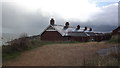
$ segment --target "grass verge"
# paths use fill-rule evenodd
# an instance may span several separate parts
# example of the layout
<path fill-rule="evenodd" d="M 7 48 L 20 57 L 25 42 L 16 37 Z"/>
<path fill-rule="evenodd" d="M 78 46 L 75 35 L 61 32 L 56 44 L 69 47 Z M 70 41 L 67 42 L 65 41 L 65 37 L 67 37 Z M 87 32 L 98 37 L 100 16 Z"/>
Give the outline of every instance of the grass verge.
<path fill-rule="evenodd" d="M 114 57 L 111 55 L 104 56 L 94 55 L 94 58 L 89 58 L 89 59 L 85 61 L 85 66 L 119 66 L 120 64 L 120 60 L 117 59 L 120 58 L 120 57 L 116 57 L 117 56 Z"/>
<path fill-rule="evenodd" d="M 112 38 L 107 42 L 112 43 L 120 43 L 120 36 L 119 35 L 116 35 L 112 36 Z"/>

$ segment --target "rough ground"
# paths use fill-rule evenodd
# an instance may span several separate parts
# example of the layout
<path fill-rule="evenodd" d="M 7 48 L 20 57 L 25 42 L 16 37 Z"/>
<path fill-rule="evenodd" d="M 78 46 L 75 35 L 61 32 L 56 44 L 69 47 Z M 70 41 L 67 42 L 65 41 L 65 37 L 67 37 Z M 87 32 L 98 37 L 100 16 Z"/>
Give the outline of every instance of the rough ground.
<path fill-rule="evenodd" d="M 100 43 L 94 42 L 90 42 L 88 43 L 82 43 L 66 44 L 53 44 L 40 47 L 33 49 L 29 51 L 27 51 L 23 53 L 18 57 L 15 59 L 9 61 L 3 62 L 3 65 L 6 66 L 78 66 L 83 65 L 83 61 L 84 59 L 88 59 L 94 57 L 94 56 L 96 53 L 96 51 L 102 48 L 107 48 L 112 46 L 116 46 L 118 44 L 112 44 L 101 42 Z"/>

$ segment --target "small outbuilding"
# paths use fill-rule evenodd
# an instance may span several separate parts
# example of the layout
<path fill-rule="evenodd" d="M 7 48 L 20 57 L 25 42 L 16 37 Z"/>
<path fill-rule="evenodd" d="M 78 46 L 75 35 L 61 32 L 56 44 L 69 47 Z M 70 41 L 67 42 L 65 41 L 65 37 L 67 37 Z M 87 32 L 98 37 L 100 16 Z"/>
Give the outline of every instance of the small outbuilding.
<path fill-rule="evenodd" d="M 117 27 L 117 28 L 112 31 L 112 35 L 120 35 L 120 26 Z"/>

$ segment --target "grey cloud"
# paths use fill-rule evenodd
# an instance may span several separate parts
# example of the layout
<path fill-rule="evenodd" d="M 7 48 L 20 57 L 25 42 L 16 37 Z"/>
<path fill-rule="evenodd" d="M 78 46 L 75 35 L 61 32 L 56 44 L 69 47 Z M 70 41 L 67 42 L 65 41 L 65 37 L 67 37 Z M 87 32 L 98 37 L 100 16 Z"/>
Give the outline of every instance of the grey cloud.
<path fill-rule="evenodd" d="M 39 10 L 41 9 L 39 9 L 35 12 L 31 12 L 14 4 L 15 3 L 7 2 L 3 2 L 2 5 L 2 21 L 3 19 L 2 23 L 3 29 L 2 28 L 3 33 L 17 33 L 19 34 L 25 32 L 29 34 L 30 35 L 34 35 L 39 34 L 48 26 L 50 18 L 51 18 L 51 16 L 46 16 L 45 16 L 41 13 L 44 13 Z M 56 15 L 57 16 L 52 16 L 53 17 L 55 17 L 56 23 L 56 24 L 64 22 L 64 19 L 63 19 Z"/>
<path fill-rule="evenodd" d="M 111 25 L 118 25 L 118 7 L 114 5 L 109 7 L 103 8 L 102 9 L 103 12 L 97 15 L 98 16 L 94 18 L 97 18 L 94 20 L 100 22 L 101 26 L 102 24 Z"/>
<path fill-rule="evenodd" d="M 84 22 L 78 22 L 80 23 L 76 22 L 74 23 L 79 24 L 82 26 L 86 26 L 91 27 L 95 30 L 93 31 L 97 31 L 100 32 L 98 31 L 103 32 L 110 32 L 118 26 L 118 6 L 114 5 L 109 6 L 104 8 L 101 8 L 101 11 L 103 12 L 100 12 L 92 16 L 89 20 L 90 21 Z"/>
<path fill-rule="evenodd" d="M 11 3 L 6 3 L 6 2 L 2 4 L 2 20 L 3 24 L 2 22 L 3 29 L 3 33 L 10 33 L 8 32 L 16 33 L 20 33 L 25 32 L 31 34 L 38 34 L 43 30 L 41 29 L 45 28 L 48 23 L 49 17 L 45 17 L 41 14 L 36 12 L 35 13 L 31 12 L 31 13 L 26 11 L 25 9 L 20 8 L 20 7 L 15 5 Z"/>
<path fill-rule="evenodd" d="M 109 32 L 116 28 L 118 25 L 118 6 L 116 5 L 112 5 L 104 8 L 100 8 L 102 9 L 102 13 L 96 14 L 97 15 L 93 16 L 93 20 L 95 20 L 90 22 L 94 22 L 92 23 L 96 25 L 96 32 L 97 30 L 100 31 Z"/>
<path fill-rule="evenodd" d="M 17 33 L 19 34 L 25 32 L 29 34 L 29 35 L 33 35 L 40 34 L 40 32 L 41 32 L 48 26 L 50 18 L 51 18 L 51 16 L 50 15 L 46 16 L 44 16 L 40 10 L 35 12 L 29 12 L 25 10 L 27 9 L 24 9 L 18 6 L 14 5 L 14 3 L 3 2 L 2 5 L 2 21 L 3 33 Z M 105 8 L 102 8 L 103 12 L 101 13 L 99 13 L 90 18 L 92 20 L 86 21 L 88 22 L 83 22 L 83 23 L 79 21 L 70 21 L 70 25 L 75 26 L 79 24 L 84 27 L 85 26 L 92 27 L 95 31 L 108 32 L 114 29 L 115 28 L 116 28 L 118 22 L 117 21 L 117 6 L 113 6 L 115 5 Z M 55 15 L 56 16 L 52 16 L 54 19 L 55 17 L 56 24 L 64 25 L 65 21 L 64 19 L 59 16 Z"/>

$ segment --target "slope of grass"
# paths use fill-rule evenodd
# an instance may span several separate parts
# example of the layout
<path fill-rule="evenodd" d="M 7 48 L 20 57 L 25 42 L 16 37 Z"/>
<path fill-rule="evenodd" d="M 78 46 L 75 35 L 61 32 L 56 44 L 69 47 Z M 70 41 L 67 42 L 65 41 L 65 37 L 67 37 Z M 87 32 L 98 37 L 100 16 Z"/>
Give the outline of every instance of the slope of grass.
<path fill-rule="evenodd" d="M 5 61 L 16 58 L 18 56 L 22 53 L 20 52 L 12 52 L 14 53 L 9 53 L 5 54 L 7 53 L 2 54 L 2 60 Z"/>
<path fill-rule="evenodd" d="M 89 58 L 89 59 L 85 61 L 85 66 L 119 66 L 120 64 L 120 58 L 119 60 L 120 56 L 119 58 L 120 55 L 118 54 L 115 55 L 115 53 L 113 57 L 113 53 L 110 53 L 112 54 L 104 56 L 94 55 L 94 58 Z"/>
<path fill-rule="evenodd" d="M 117 53 L 111 51 L 109 55 L 101 56 L 97 54 L 94 55 L 94 58 L 91 58 L 86 61 L 85 62 L 85 66 L 120 66 L 120 52 L 118 49 Z M 106 44 L 112 44 L 110 43 L 118 45 L 120 44 L 120 35 L 116 35 L 112 36 L 112 38 L 110 40 L 106 41 Z"/>
<path fill-rule="evenodd" d="M 116 35 L 112 36 L 112 37 L 109 41 L 109 43 L 120 43 L 120 35 Z"/>

